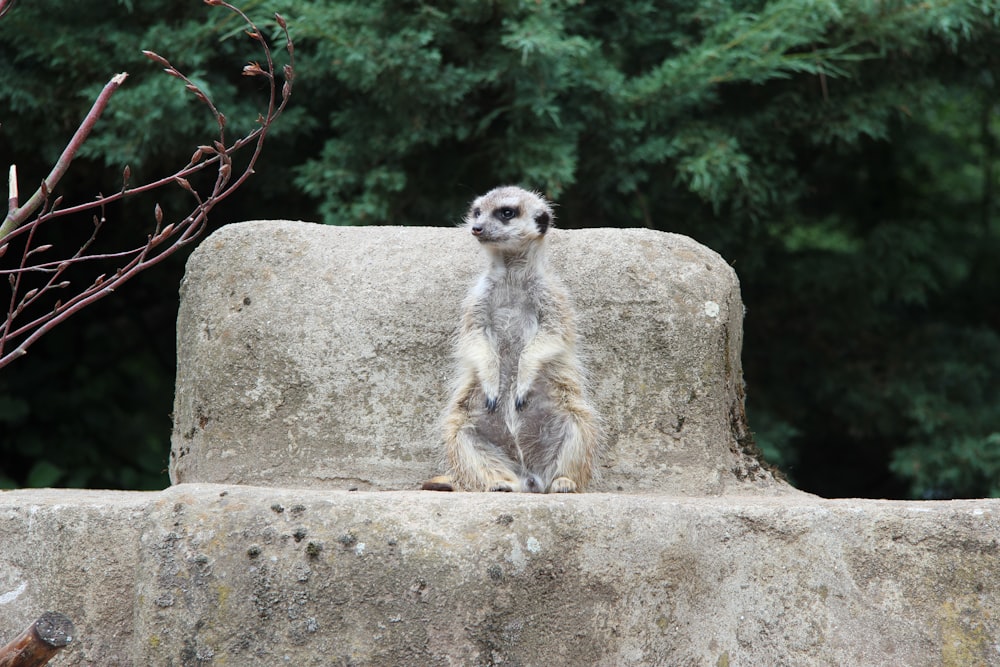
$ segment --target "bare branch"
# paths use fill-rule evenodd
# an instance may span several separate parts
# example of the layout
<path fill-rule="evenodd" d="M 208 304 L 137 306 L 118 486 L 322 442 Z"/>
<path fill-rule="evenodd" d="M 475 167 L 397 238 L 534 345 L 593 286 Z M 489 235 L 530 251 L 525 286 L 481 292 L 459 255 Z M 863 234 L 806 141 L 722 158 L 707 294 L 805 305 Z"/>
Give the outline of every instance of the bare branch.
<path fill-rule="evenodd" d="M 61 198 L 49 198 L 116 88 L 124 81 L 125 74 L 118 75 L 109 82 L 50 173 L 33 196 L 22 207 L 17 204 L 16 168 L 10 167 L 8 215 L 0 229 L 0 256 L 15 242 L 22 256 L 19 266 L 0 270 L 11 290 L 6 319 L 0 322 L 0 369 L 25 353 L 30 345 L 73 314 L 117 290 L 124 283 L 198 238 L 206 228 L 209 211 L 243 184 L 253 173 L 269 128 L 286 108 L 294 77 L 294 50 L 285 21 L 276 15 L 277 22 L 283 30 L 290 62 L 280 70 L 284 80 L 279 100 L 276 84 L 277 74 L 269 44 L 257 26 L 241 10 L 222 0 L 206 0 L 206 4 L 224 7 L 238 15 L 247 24 L 246 33 L 263 52 L 264 64 L 252 63 L 253 75 L 266 77 L 270 84 L 266 112 L 259 114 L 257 128 L 230 144 L 225 140 L 226 118 L 207 93 L 163 57 L 145 50 L 144 54 L 178 80 L 213 114 L 218 128 L 216 138 L 198 145 L 187 165 L 168 176 L 133 188 L 131 170 L 125 166 L 120 187 L 111 195 L 101 195 L 86 203 L 59 209 Z M 176 185 L 191 195 L 195 207 L 178 222 L 163 225 L 164 213 L 157 203 L 154 212 L 155 229 L 143 242 L 128 250 L 93 254 L 90 249 L 103 225 L 105 206 L 126 197 Z M 69 258 L 47 257 L 52 249 L 49 244 L 35 242 L 40 229 L 49 220 L 95 210 L 93 235 Z M 96 276 L 86 287 L 74 289 L 66 274 L 70 268 L 106 266 L 108 260 L 120 263 L 113 274 Z M 200 193 L 189 180 L 192 175 L 213 167 L 217 173 L 210 193 Z M 242 171 L 234 175 L 232 154 L 252 145 L 252 152 Z M 43 303 L 59 294 L 51 307 L 45 308 Z M 0 0 L 0 16 L 8 1 Z"/>
<path fill-rule="evenodd" d="M 116 75 L 107 83 L 83 121 L 57 161 L 55 166 L 39 188 L 25 204 L 8 213 L 0 229 L 0 239 L 4 238 L 12 231 L 24 223 L 43 203 L 65 173 L 76 153 L 82 145 L 107 105 L 112 95 L 124 82 L 129 74 L 123 72 Z"/>

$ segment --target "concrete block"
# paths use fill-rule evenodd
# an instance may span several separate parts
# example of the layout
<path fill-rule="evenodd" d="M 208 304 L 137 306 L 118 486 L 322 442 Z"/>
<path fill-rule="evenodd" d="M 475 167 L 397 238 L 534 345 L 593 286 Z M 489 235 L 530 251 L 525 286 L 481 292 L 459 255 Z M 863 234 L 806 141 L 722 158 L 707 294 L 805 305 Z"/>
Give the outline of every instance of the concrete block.
<path fill-rule="evenodd" d="M 333 489 L 412 489 L 441 469 L 439 419 L 450 391 L 451 343 L 463 297 L 486 262 L 474 239 L 461 229 L 375 227 L 339 228 L 299 222 L 269 221 L 228 225 L 207 238 L 189 259 L 178 320 L 178 370 L 170 471 L 173 482 L 204 482 Z M 608 432 L 608 451 L 595 491 L 656 491 L 676 495 L 789 492 L 748 454 L 740 358 L 743 310 L 736 273 L 714 252 L 685 237 L 647 230 L 554 230 L 549 242 L 553 268 L 562 276 L 575 300 L 593 395 Z"/>

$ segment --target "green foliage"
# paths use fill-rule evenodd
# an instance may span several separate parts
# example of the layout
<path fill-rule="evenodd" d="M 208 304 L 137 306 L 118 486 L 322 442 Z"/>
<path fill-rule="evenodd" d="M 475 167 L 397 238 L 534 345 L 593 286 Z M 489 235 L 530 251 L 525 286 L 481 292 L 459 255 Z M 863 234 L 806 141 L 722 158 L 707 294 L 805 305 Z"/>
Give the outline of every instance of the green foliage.
<path fill-rule="evenodd" d="M 741 275 L 749 308 L 745 354 L 751 419 L 763 450 L 808 488 L 831 494 L 976 495 L 995 492 L 1000 469 L 986 454 L 1000 426 L 1000 356 L 990 354 L 999 324 L 987 305 L 997 277 L 987 266 L 998 248 L 992 201 L 994 152 L 998 5 L 992 2 L 735 2 L 621 3 L 613 9 L 584 2 L 465 2 L 446 11 L 418 3 L 384 0 L 366 3 L 289 3 L 301 45 L 317 54 L 311 74 L 330 95 L 330 137 L 297 171 L 296 185 L 318 199 L 321 216 L 328 223 L 440 224 L 455 220 L 469 196 L 503 180 L 530 184 L 559 199 L 561 219 L 573 225 L 642 225 L 691 234 L 731 258 Z M 959 396 L 941 376 L 947 368 L 960 378 L 986 372 L 975 393 Z M 932 429 L 926 421 L 930 405 L 952 416 Z M 918 465 L 928 450 L 940 459 L 933 466 Z"/>
<path fill-rule="evenodd" d="M 449 225 L 474 195 L 504 181 L 534 187 L 559 200 L 560 221 L 567 226 L 644 226 L 691 235 L 734 262 L 748 308 L 744 354 L 750 421 L 763 451 L 805 489 L 824 494 L 931 497 L 1000 494 L 1000 313 L 995 304 L 1000 278 L 1000 223 L 996 216 L 1000 5 L 996 0 L 629 0 L 611 5 L 579 0 L 458 0 L 440 4 L 414 0 L 248 0 L 251 13 L 281 12 L 291 24 L 299 66 L 293 110 L 275 129 L 253 189 L 227 211 L 228 218 L 301 217 L 336 224 Z M 253 83 L 232 78 L 247 57 L 236 24 L 196 3 L 105 3 L 40 0 L 21 4 L 0 25 L 0 89 L 12 110 L 0 131 L 0 154 L 9 148 L 19 162 L 53 158 L 101 85 L 117 70 L 132 73 L 86 150 L 91 164 L 119 171 L 124 162 L 156 172 L 185 160 L 212 120 L 137 53 L 141 47 L 158 51 L 203 80 L 239 129 L 252 122 Z M 0 392 L 0 422 L 21 424 L 38 406 L 15 384 Z M 43 466 L 29 473 L 46 482 L 59 471 Z"/>

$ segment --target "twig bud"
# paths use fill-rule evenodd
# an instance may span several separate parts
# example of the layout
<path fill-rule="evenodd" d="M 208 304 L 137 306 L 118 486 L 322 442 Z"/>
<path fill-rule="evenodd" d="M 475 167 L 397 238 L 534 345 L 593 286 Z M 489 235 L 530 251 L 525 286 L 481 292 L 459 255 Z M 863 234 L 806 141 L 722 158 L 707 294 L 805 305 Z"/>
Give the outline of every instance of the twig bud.
<path fill-rule="evenodd" d="M 160 56 L 154 52 L 147 50 L 143 50 L 142 53 L 148 58 L 165 68 L 171 68 L 170 63 L 164 58 Z"/>
<path fill-rule="evenodd" d="M 170 223 L 152 240 L 158 243 L 169 236 L 172 232 L 175 226 L 175 223 Z"/>
<path fill-rule="evenodd" d="M 29 257 L 37 253 L 41 253 L 46 251 L 52 248 L 54 244 L 45 244 L 32 249 L 25 254 L 25 257 Z"/>
<path fill-rule="evenodd" d="M 163 217 L 163 212 L 159 203 L 155 203 L 154 215 L 156 222 L 158 226 L 162 223 Z"/>
<path fill-rule="evenodd" d="M 187 179 L 178 176 L 174 178 L 174 181 L 183 188 L 188 191 L 192 193 L 197 194 Z"/>

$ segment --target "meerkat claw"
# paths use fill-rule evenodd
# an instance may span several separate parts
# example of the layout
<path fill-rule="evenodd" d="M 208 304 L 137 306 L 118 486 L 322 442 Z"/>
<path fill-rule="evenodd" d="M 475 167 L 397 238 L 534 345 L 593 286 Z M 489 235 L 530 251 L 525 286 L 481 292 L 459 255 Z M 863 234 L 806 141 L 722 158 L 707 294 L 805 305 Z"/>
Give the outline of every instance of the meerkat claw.
<path fill-rule="evenodd" d="M 495 412 L 498 406 L 499 400 L 497 397 L 487 397 L 485 401 L 485 408 L 487 412 L 491 413 Z"/>

